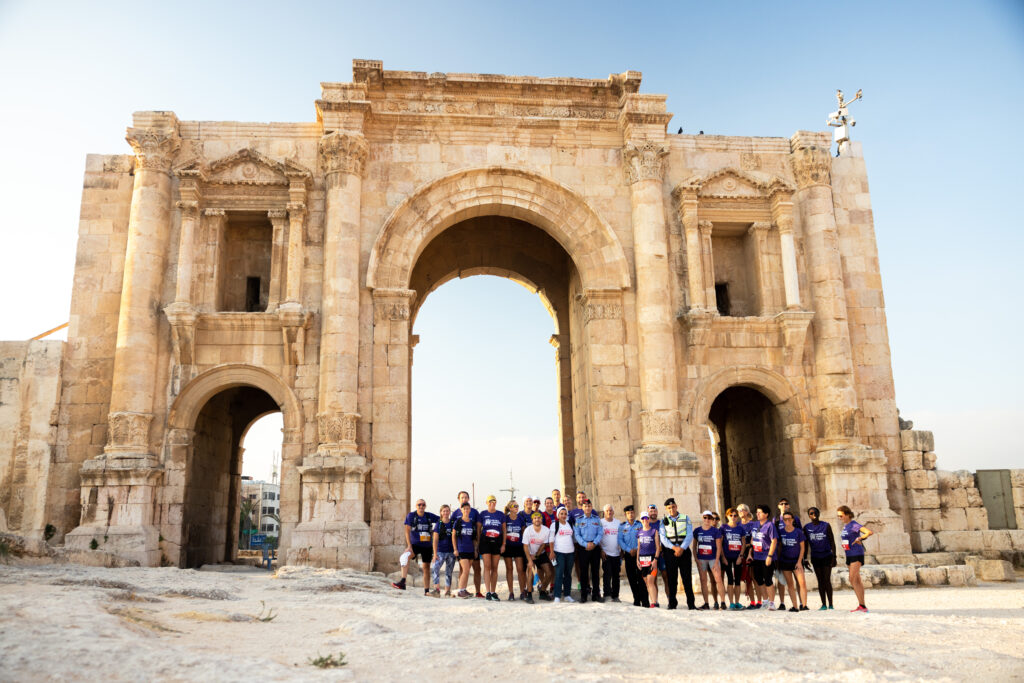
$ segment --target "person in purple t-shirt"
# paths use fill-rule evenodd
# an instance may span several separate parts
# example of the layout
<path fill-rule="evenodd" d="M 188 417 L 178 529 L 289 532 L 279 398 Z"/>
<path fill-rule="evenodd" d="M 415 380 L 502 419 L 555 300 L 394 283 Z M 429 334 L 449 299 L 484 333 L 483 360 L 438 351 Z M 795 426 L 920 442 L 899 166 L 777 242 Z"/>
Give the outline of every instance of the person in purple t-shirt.
<path fill-rule="evenodd" d="M 460 566 L 459 588 L 458 597 L 463 598 L 469 598 L 473 595 L 467 591 L 470 569 L 477 555 L 476 543 L 479 537 L 479 523 L 472 513 L 472 508 L 468 500 L 461 503 L 460 516 L 453 521 L 453 531 L 455 556 Z"/>
<path fill-rule="evenodd" d="M 785 609 L 786 581 L 786 573 L 778 569 L 775 574 L 777 594 L 779 598 L 779 609 Z M 781 497 L 778 503 L 778 515 L 773 519 L 777 532 L 781 533 L 784 527 L 783 515 L 791 510 L 790 504 L 787 498 Z M 797 528 L 802 528 L 801 522 L 799 516 L 794 515 L 794 526 Z"/>
<path fill-rule="evenodd" d="M 806 510 L 810 520 L 804 527 L 811 561 L 817 581 L 819 596 L 821 600 L 821 610 L 833 609 L 833 589 L 831 581 L 832 570 L 836 565 L 836 544 L 831 526 L 826 522 L 820 520 L 820 510 L 815 507 L 811 507 Z"/>
<path fill-rule="evenodd" d="M 745 541 L 748 534 L 744 525 L 740 523 L 737 509 L 729 508 L 726 512 L 726 523 L 721 526 L 722 536 L 722 568 L 725 575 L 726 591 L 730 602 L 729 609 L 734 610 L 743 609 L 740 598 L 741 571 L 739 561 L 745 545 Z"/>
<path fill-rule="evenodd" d="M 526 597 L 528 589 L 524 567 L 525 563 L 525 554 L 522 540 L 522 536 L 526 528 L 532 523 L 529 515 L 519 510 L 519 506 L 515 500 L 511 500 L 505 505 L 506 527 L 505 548 L 502 554 L 504 561 L 509 592 L 508 600 L 515 601 L 514 578 L 518 577 L 521 600 Z"/>
<path fill-rule="evenodd" d="M 777 551 L 778 539 L 777 529 L 770 519 L 770 507 L 765 504 L 759 504 L 756 508 L 757 521 L 751 532 L 752 562 L 752 567 L 758 592 L 765 604 L 766 609 L 774 610 L 775 589 L 771 582 L 774 571 L 773 561 Z"/>
<path fill-rule="evenodd" d="M 806 538 L 803 530 L 794 526 L 794 514 L 787 510 L 783 515 L 783 528 L 779 533 L 780 550 L 779 555 L 779 569 L 786 574 L 786 581 L 793 604 L 789 611 L 793 612 L 806 611 L 807 592 L 804 572 L 802 564 L 806 550 Z M 798 600 L 798 586 L 799 588 L 799 603 Z"/>
<path fill-rule="evenodd" d="M 499 558 L 505 550 L 506 518 L 504 512 L 496 510 L 496 496 L 490 495 L 486 498 L 487 508 L 479 514 L 481 533 L 479 551 L 483 563 L 484 575 L 487 591 L 485 595 L 486 600 L 500 601 L 496 591 Z"/>
<path fill-rule="evenodd" d="M 424 593 L 429 595 L 430 579 L 430 568 L 433 558 L 432 535 L 433 526 L 439 518 L 432 513 L 426 511 L 426 504 L 423 499 L 419 499 L 416 504 L 416 510 L 408 513 L 405 519 L 404 527 L 406 546 L 400 560 L 402 576 L 398 582 L 393 582 L 392 586 L 401 590 L 405 590 L 410 564 L 418 558 L 421 560 L 424 586 Z"/>
<path fill-rule="evenodd" d="M 709 573 L 716 578 L 711 591 L 714 602 L 714 609 L 726 609 L 725 597 L 719 560 L 722 554 L 722 531 L 713 525 L 713 511 L 705 510 L 702 514 L 702 525 L 694 530 L 694 545 L 696 549 L 696 557 L 704 603 L 699 609 L 708 611 L 708 577 Z M 719 594 L 722 595 L 719 603 Z"/>
<path fill-rule="evenodd" d="M 644 579 L 647 587 L 650 608 L 659 608 L 657 597 L 658 593 L 656 580 L 658 569 L 658 559 L 661 553 L 661 547 L 659 531 L 652 527 L 649 514 L 643 514 L 641 518 L 642 527 L 637 533 L 637 552 L 636 561 L 640 576 Z"/>
<path fill-rule="evenodd" d="M 481 592 L 481 561 L 478 551 L 475 551 L 471 560 L 471 564 L 475 589 L 477 598 L 485 598 Z M 452 516 L 453 522 L 461 519 L 463 505 L 470 501 L 470 494 L 465 491 L 460 491 L 457 497 L 459 502 L 458 509 L 454 510 Z M 475 526 L 478 521 L 478 511 L 470 505 L 469 513 L 467 518 L 471 524 Z M 461 569 L 461 560 L 466 558 L 460 558 L 460 572 L 464 570 Z"/>
<path fill-rule="evenodd" d="M 865 560 L 865 550 L 862 542 L 874 533 L 871 530 L 855 521 L 853 511 L 846 505 L 837 507 L 837 515 L 843 527 L 841 533 L 842 546 L 846 556 L 846 562 L 849 568 L 849 579 L 857 597 L 859 605 L 851 612 L 868 612 L 865 602 L 863 581 L 860 576 L 860 569 L 863 565 Z"/>

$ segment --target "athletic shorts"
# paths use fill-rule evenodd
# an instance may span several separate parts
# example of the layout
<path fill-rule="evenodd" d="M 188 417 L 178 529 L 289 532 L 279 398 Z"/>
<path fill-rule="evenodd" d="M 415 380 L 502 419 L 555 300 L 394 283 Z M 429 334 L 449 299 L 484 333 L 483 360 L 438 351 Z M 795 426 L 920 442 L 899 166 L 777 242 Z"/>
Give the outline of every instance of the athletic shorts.
<path fill-rule="evenodd" d="M 639 572 L 641 577 L 645 577 L 651 575 L 656 577 L 658 572 L 657 561 L 652 560 L 651 564 L 645 567 L 639 567 Z M 661 555 L 656 559 L 661 560 Z"/>
<path fill-rule="evenodd" d="M 412 553 L 410 560 L 415 559 L 418 555 L 423 563 L 431 563 L 433 559 L 433 551 L 432 546 L 424 546 L 412 545 Z"/>
<path fill-rule="evenodd" d="M 718 560 L 716 559 L 698 559 L 697 562 L 698 569 L 707 572 L 713 572 L 714 567 Z"/>
<path fill-rule="evenodd" d="M 852 556 L 846 555 L 846 564 L 849 566 L 855 563 L 865 564 L 865 555 L 858 555 Z"/>
<path fill-rule="evenodd" d="M 520 544 L 507 544 L 506 547 L 505 552 L 502 553 L 502 557 L 509 558 L 525 558 L 525 552 L 523 546 Z"/>
<path fill-rule="evenodd" d="M 549 556 L 545 553 L 541 553 L 533 559 L 534 565 L 537 567 L 545 566 L 546 565 L 550 565 L 550 560 Z"/>
<path fill-rule="evenodd" d="M 501 544 L 501 539 L 493 539 L 485 538 L 480 541 L 479 548 L 479 555 L 491 554 L 496 555 L 500 554 Z"/>
<path fill-rule="evenodd" d="M 755 582 L 759 585 L 767 587 L 772 585 L 772 578 L 774 571 L 774 565 L 767 565 L 765 560 L 758 560 L 754 559 L 751 566 Z"/>
<path fill-rule="evenodd" d="M 795 571 L 797 563 L 797 561 L 791 561 L 779 559 L 778 564 L 778 568 L 780 572 L 785 571 Z"/>

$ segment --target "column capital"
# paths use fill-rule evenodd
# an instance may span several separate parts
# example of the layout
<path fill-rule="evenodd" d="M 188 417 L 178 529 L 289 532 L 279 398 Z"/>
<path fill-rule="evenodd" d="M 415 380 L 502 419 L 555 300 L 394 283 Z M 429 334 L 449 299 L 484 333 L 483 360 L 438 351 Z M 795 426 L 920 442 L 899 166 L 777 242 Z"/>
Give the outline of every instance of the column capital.
<path fill-rule="evenodd" d="M 216 208 L 208 208 L 204 210 L 204 215 L 208 217 L 222 217 L 226 216 L 226 212 L 224 209 Z"/>
<path fill-rule="evenodd" d="M 355 452 L 357 447 L 357 430 L 358 422 L 361 416 L 357 413 L 333 412 L 326 412 L 318 414 L 319 440 L 321 445 L 319 451 L 321 455 L 332 454 L 336 451 Z"/>
<path fill-rule="evenodd" d="M 587 289 L 576 297 L 583 310 L 584 326 L 593 320 L 617 320 L 623 317 L 622 299 L 622 293 L 618 290 Z"/>
<path fill-rule="evenodd" d="M 792 216 L 781 216 L 776 219 L 775 224 L 781 234 L 793 234 L 794 226 L 794 222 Z"/>
<path fill-rule="evenodd" d="M 194 219 L 199 217 L 199 205 L 198 201 L 188 200 L 181 200 L 176 202 L 175 206 L 181 211 L 183 217 L 191 218 Z"/>
<path fill-rule="evenodd" d="M 709 220 L 698 220 L 698 228 L 703 238 L 710 235 L 713 229 L 713 222 Z"/>
<path fill-rule="evenodd" d="M 127 128 L 126 140 L 131 146 L 136 157 L 136 167 L 140 169 L 153 170 L 169 174 L 172 160 L 180 146 L 180 139 L 176 118 L 171 128 L 167 129 L 141 128 Z"/>
<path fill-rule="evenodd" d="M 288 217 L 288 211 L 285 209 L 272 209 L 267 211 L 267 217 L 272 221 L 283 220 Z"/>
<path fill-rule="evenodd" d="M 795 178 L 799 189 L 803 189 L 820 185 L 830 185 L 830 178 L 831 157 L 828 147 L 822 147 L 813 143 L 817 142 L 798 133 L 791 140 L 791 160 Z"/>
<path fill-rule="evenodd" d="M 368 157 L 368 147 L 364 135 L 340 131 L 335 131 L 320 138 L 318 149 L 323 169 L 326 175 L 341 173 L 353 174 L 361 177 Z"/>
<path fill-rule="evenodd" d="M 374 321 L 409 321 L 411 314 L 411 304 L 416 296 L 415 290 L 399 289 L 375 289 L 373 293 L 374 307 Z"/>
<path fill-rule="evenodd" d="M 664 165 L 664 157 L 670 152 L 666 146 L 649 141 L 638 144 L 630 142 L 623 147 L 623 159 L 627 182 L 631 185 L 644 180 L 662 180 Z"/>
<path fill-rule="evenodd" d="M 289 202 L 286 206 L 287 211 L 290 216 L 294 218 L 300 217 L 305 215 L 307 208 L 305 203 L 301 202 Z"/>
<path fill-rule="evenodd" d="M 772 225 L 770 222 L 764 221 L 756 221 L 751 224 L 748 230 L 749 234 L 755 235 L 758 233 L 764 234 L 771 229 Z"/>

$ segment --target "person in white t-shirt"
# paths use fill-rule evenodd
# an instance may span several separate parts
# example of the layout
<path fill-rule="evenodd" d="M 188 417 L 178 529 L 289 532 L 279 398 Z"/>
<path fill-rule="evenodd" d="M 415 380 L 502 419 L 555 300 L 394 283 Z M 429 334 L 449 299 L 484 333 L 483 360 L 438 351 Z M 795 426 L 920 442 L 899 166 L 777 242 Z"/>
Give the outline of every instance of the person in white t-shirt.
<path fill-rule="evenodd" d="M 553 588 L 554 602 L 559 604 L 563 595 L 565 602 L 575 602 L 571 595 L 572 572 L 575 556 L 575 546 L 573 538 L 573 528 L 568 522 L 568 510 L 563 506 L 558 508 L 556 520 L 550 528 L 551 537 L 549 556 L 553 565 L 555 565 L 555 579 Z"/>
<path fill-rule="evenodd" d="M 608 504 L 603 507 L 603 516 L 601 520 L 603 531 L 600 544 L 601 552 L 603 579 L 602 578 L 604 597 L 615 602 L 620 602 L 619 595 L 621 564 L 621 550 L 618 543 L 618 530 L 621 522 L 614 517 L 614 509 L 612 505 Z"/>
<path fill-rule="evenodd" d="M 538 591 L 540 600 L 551 600 L 550 590 L 554 572 L 548 554 L 550 542 L 550 529 L 543 525 L 543 513 L 534 511 L 531 516 L 532 525 L 523 532 L 522 540 L 527 562 L 527 585 L 533 587 L 533 575 L 539 576 Z M 532 603 L 532 590 L 527 592 L 526 602 Z"/>

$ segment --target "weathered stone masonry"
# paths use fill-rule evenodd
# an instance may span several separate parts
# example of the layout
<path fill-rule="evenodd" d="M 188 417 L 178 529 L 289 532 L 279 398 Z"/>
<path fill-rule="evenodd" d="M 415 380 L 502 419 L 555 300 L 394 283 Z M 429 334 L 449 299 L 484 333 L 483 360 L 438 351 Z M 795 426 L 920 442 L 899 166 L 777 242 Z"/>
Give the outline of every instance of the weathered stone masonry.
<path fill-rule="evenodd" d="M 194 566 L 233 558 L 243 437 L 251 422 L 271 410 L 283 412 L 281 542 L 288 563 L 389 568 L 402 548 L 401 522 L 409 507 L 411 371 L 416 313 L 428 294 L 448 279 L 486 273 L 513 278 L 539 293 L 554 318 L 564 487 L 613 503 L 660 501 L 672 494 L 686 511 L 788 495 L 799 507 L 849 505 L 878 530 L 868 549 L 882 559 L 938 547 L 947 526 L 988 529 L 973 503 L 941 509 L 933 491 L 958 490 L 917 458 L 899 430 L 876 245 L 865 169 L 858 145 L 833 159 L 827 133 L 798 132 L 790 138 L 667 135 L 666 97 L 639 93 L 640 73 L 630 71 L 599 80 L 384 71 L 379 61 L 355 60 L 351 83 L 324 83 L 313 123 L 187 122 L 168 112 L 137 112 L 126 136 L 134 154 L 87 157 L 69 335 L 66 346 L 4 344 L 0 504 L 8 526 L 32 536 L 51 523 L 69 549 L 99 548 L 148 565 Z"/>

